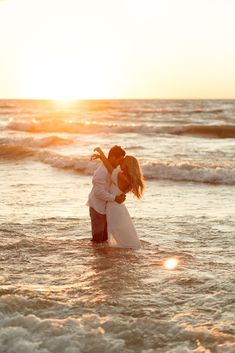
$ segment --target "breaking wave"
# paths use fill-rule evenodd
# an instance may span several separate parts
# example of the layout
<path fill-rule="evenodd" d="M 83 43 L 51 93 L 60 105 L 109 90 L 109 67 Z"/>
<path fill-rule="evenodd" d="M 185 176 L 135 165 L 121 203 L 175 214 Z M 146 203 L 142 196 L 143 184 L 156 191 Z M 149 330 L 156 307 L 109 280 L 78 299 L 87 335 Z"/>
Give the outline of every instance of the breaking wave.
<path fill-rule="evenodd" d="M 11 137 L 4 138 L 0 138 L 0 158 L 9 159 L 21 159 L 26 158 L 32 156 L 36 156 L 38 152 L 38 149 L 48 147 L 71 144 L 73 143 L 73 139 L 68 139 L 56 136 L 50 136 L 42 138 L 36 139 L 31 137 L 25 138 L 9 138 Z"/>
<path fill-rule="evenodd" d="M 188 181 L 213 184 L 220 184 L 235 185 L 235 164 L 230 163 L 218 164 L 206 164 L 192 161 L 184 162 L 160 161 L 162 162 L 151 162 L 143 163 L 142 166 L 145 179 L 149 180 L 153 179 L 179 181 Z M 79 158 L 64 156 L 45 151 L 39 154 L 38 158 L 41 162 L 49 164 L 54 167 L 62 169 L 66 169 L 67 168 L 72 169 L 86 175 L 92 175 L 98 164 L 89 161 L 87 158 Z"/>
<path fill-rule="evenodd" d="M 153 179 L 179 181 L 188 181 L 204 183 L 235 185 L 235 163 L 207 163 L 191 161 L 153 161 L 142 163 L 144 175 L 146 179 Z M 68 169 L 73 170 L 85 175 L 92 175 L 98 164 L 90 161 L 88 157 L 81 157 L 67 156 L 45 150 L 36 149 L 18 145 L 0 145 L 0 158 L 11 159 L 21 159 L 29 157 L 33 158 L 33 159 L 60 169 Z"/>
<path fill-rule="evenodd" d="M 56 136 L 46 136 L 48 137 L 40 138 L 34 138 L 30 137 L 22 138 L 9 138 L 11 137 L 4 138 L 0 138 L 0 146 L 3 145 L 19 145 L 23 147 L 31 147 L 42 148 L 52 146 L 66 145 L 71 144 L 74 142 L 72 139 L 64 138 Z"/>
<path fill-rule="evenodd" d="M 7 129 L 20 131 L 24 131 L 36 133 L 47 132 L 60 132 L 81 134 L 100 133 L 127 133 L 150 134 L 186 135 L 198 137 L 221 138 L 235 138 L 235 124 L 214 125 L 194 124 L 167 126 L 161 126 L 131 123 L 132 124 L 108 123 L 103 123 L 87 121 L 88 122 L 79 121 L 43 120 L 35 120 L 19 121 L 15 120 L 8 122 Z"/>
<path fill-rule="evenodd" d="M 204 183 L 217 184 L 235 185 L 235 163 L 206 164 L 201 162 L 196 162 L 192 161 L 180 162 L 164 161 L 162 162 L 149 162 L 143 165 L 144 174 L 146 179 L 154 179 L 178 181 L 188 181 Z"/>
<path fill-rule="evenodd" d="M 214 349 L 206 349 L 206 347 L 216 347 L 216 352 L 221 353 L 234 353 L 234 341 L 232 333 L 223 332 L 223 330 L 216 327 L 208 328 L 204 325 L 182 324 L 169 320 L 164 319 L 158 320 L 154 317 L 135 318 L 128 315 L 111 315 L 102 317 L 102 315 L 91 313 L 79 313 L 80 315 L 68 316 L 65 318 L 58 318 L 54 317 L 42 318 L 30 312 L 34 311 L 29 307 L 29 315 L 22 315 L 20 311 L 14 314 L 1 314 L 2 324 L 0 343 L 1 351 L 14 353 L 23 352 L 48 353 L 103 352 L 116 353 L 120 352 L 127 353 L 141 352 L 150 353 L 157 352 L 174 353 L 215 352 Z M 8 302 L 8 307 L 12 301 L 13 307 L 39 306 L 54 309 L 51 302 L 35 300 L 30 300 L 20 296 L 3 296 L 1 300 L 1 306 Z M 66 305 L 61 306 L 62 312 L 66 310 Z M 56 308 L 58 313 L 60 308 Z"/>
<path fill-rule="evenodd" d="M 14 159 L 12 160 L 19 159 L 23 159 L 27 157 L 33 156 L 34 152 L 34 151 L 29 148 L 18 145 L 10 144 L 1 144 L 0 147 L 0 158 L 3 159 Z"/>

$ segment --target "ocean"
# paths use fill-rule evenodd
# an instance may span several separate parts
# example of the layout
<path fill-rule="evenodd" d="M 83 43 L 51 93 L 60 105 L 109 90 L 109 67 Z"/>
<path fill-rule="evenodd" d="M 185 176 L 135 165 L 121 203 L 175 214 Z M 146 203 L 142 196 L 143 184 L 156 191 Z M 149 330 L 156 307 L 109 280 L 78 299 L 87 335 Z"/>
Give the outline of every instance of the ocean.
<path fill-rule="evenodd" d="M 0 188 L 1 192 L 0 231 L 1 235 L 0 252 L 0 353 L 8 353 L 235 353 L 235 119 L 235 100 L 109 100 L 62 102 L 33 100 L 0 100 Z M 105 246 L 93 246 L 90 241 L 91 235 L 89 214 L 86 203 L 91 187 L 92 175 L 99 162 L 89 160 L 94 148 L 100 145 L 106 153 L 115 144 L 121 145 L 127 153 L 139 159 L 145 176 L 146 190 L 142 200 L 137 200 L 128 194 L 126 203 L 142 243 L 141 250 L 111 249 Z M 175 260 L 175 268 L 169 268 L 166 264 L 169 259 Z"/>

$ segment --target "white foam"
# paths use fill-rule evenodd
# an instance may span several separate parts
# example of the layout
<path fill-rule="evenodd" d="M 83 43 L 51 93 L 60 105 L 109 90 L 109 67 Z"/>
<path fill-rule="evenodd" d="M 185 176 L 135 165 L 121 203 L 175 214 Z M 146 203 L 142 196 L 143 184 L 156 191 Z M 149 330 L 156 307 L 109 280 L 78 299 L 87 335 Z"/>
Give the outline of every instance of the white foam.
<path fill-rule="evenodd" d="M 191 349 L 185 344 L 180 344 L 180 345 L 169 350 L 168 351 L 167 353 L 195 353 L 196 351 L 192 349 Z M 201 353 L 203 353 L 202 351 Z M 204 353 L 206 353 L 205 351 Z"/>
<path fill-rule="evenodd" d="M 37 159 L 44 163 L 49 164 L 54 167 L 64 169 L 68 168 L 73 169 L 87 175 L 92 175 L 92 174 L 97 166 L 97 164 L 90 161 L 85 157 L 77 158 L 79 157 L 62 156 L 64 155 L 57 154 L 47 151 L 42 151 L 37 153 Z"/>
<path fill-rule="evenodd" d="M 171 180 L 176 181 L 188 181 L 204 183 L 235 185 L 235 165 L 226 163 L 227 164 L 215 165 L 205 164 L 192 161 L 184 162 L 161 161 L 163 162 L 147 162 L 142 164 L 145 179 Z M 58 168 L 70 168 L 80 172 L 86 175 L 91 175 L 97 167 L 97 163 L 89 161 L 88 157 L 82 157 L 64 156 L 46 151 L 38 152 L 38 159 L 43 162 Z"/>
<path fill-rule="evenodd" d="M 235 185 L 235 165 L 226 163 L 228 164 L 213 165 L 209 164 L 207 165 L 202 163 L 190 161 L 188 162 L 180 162 L 164 161 L 162 162 L 148 162 L 143 165 L 144 174 L 147 179 L 164 179 L 176 181 L 189 181 L 205 183 L 218 184 L 224 184 Z"/>
<path fill-rule="evenodd" d="M 7 316 L 0 322 L 0 351 L 6 353 L 65 353 L 94 352 L 120 353 L 125 347 L 125 340 L 118 338 L 110 337 L 101 326 L 102 320 L 98 315 L 92 314 L 83 315 L 78 318 L 73 318 L 69 317 L 65 319 L 49 318 L 51 319 L 41 319 L 33 315 L 29 315 L 25 316 L 21 314 L 17 313 L 11 316 Z M 130 350 L 131 353 L 134 351 Z"/>
<path fill-rule="evenodd" d="M 235 185 L 235 163 L 230 162 L 224 163 L 210 163 L 191 161 L 148 161 L 150 162 L 141 163 L 143 170 L 145 179 L 173 180 L 174 181 L 188 181 L 215 184 Z M 64 169 L 68 168 L 73 169 L 85 175 L 92 175 L 97 166 L 97 162 L 91 162 L 88 157 L 78 157 L 63 155 L 46 150 L 42 150 L 35 147 L 45 147 L 49 145 L 68 143 L 72 140 L 60 138 L 56 136 L 51 136 L 46 138 L 36 139 L 32 138 L 14 139 L 1 139 L 0 143 L 5 147 L 11 147 L 5 149 L 5 156 L 17 154 L 17 158 L 22 153 L 22 158 L 26 156 L 32 157 L 44 163 L 49 164 L 54 167 Z"/>

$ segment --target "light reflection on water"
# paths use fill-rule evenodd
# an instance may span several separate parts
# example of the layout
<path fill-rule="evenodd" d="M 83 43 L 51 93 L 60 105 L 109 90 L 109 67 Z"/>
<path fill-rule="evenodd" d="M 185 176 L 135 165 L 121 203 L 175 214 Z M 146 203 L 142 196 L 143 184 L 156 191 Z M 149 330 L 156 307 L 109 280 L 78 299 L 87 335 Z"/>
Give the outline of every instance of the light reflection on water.
<path fill-rule="evenodd" d="M 219 344 L 225 350 L 226 343 L 230 347 L 233 343 L 231 333 L 224 333 L 222 327 L 228 327 L 228 331 L 232 332 L 231 315 L 231 306 L 233 295 L 233 273 L 228 268 L 224 254 L 219 252 L 216 258 L 208 249 L 210 238 L 205 249 L 201 246 L 204 234 L 188 233 L 185 244 L 183 235 L 171 239 L 171 246 L 160 238 L 155 239 L 155 244 L 146 240 L 142 242 L 142 248 L 137 251 L 118 249 L 92 245 L 88 238 L 81 240 L 68 238 L 64 239 L 64 232 L 74 227 L 89 226 L 78 219 L 51 218 L 47 221 L 42 219 L 28 225 L 10 224 L 11 232 L 7 232 L 3 238 L 1 248 L 2 252 L 3 282 L 1 289 L 0 307 L 7 315 L 8 320 L 13 320 L 16 311 L 20 316 L 22 325 L 27 326 L 31 339 L 36 339 L 36 335 L 44 341 L 48 335 L 55 339 L 55 326 L 59 325 L 61 339 L 75 349 L 78 335 L 83 342 L 84 352 L 89 351 L 89 347 L 104 347 L 109 352 L 116 353 L 113 347 L 114 342 L 122 352 L 140 353 L 144 349 L 152 349 L 158 353 L 168 353 L 169 350 L 182 345 L 182 352 L 186 349 L 198 349 L 197 341 L 206 349 Z M 174 259 L 179 261 L 178 271 L 166 271 L 163 262 Z M 77 334 L 68 340 L 68 330 Z M 42 230 L 41 234 L 33 235 L 34 228 Z M 217 240 L 213 237 L 213 247 L 216 241 L 223 241 L 220 235 Z M 34 319 L 38 324 L 38 330 L 34 329 Z M 52 229 L 58 237 L 51 237 Z M 142 228 L 148 227 L 141 219 Z M 56 353 L 50 345 L 49 352 Z M 21 233 L 16 233 L 20 226 Z M 193 248 L 190 244 L 193 237 Z M 67 353 L 64 349 L 60 352 Z"/>
<path fill-rule="evenodd" d="M 178 259 L 174 258 L 170 258 L 164 261 L 164 267 L 169 270 L 172 270 L 176 268 L 178 264 Z"/>
<path fill-rule="evenodd" d="M 0 161 L 1 177 L 4 182 L 0 183 L 2 204 L 0 218 L 1 222 L 0 267 L 1 271 L 0 306 L 0 352 L 19 353 L 20 349 L 28 353 L 93 353 L 95 347 L 95 353 L 193 353 L 234 353 L 234 269 L 234 204 L 235 190 L 233 185 L 214 185 L 190 182 L 159 180 L 147 180 L 147 189 L 144 199 L 138 203 L 130 197 L 126 202 L 142 242 L 142 249 L 134 251 L 94 247 L 90 242 L 90 223 L 85 203 L 91 184 L 91 176 L 78 174 L 75 170 L 51 168 L 58 165 L 55 158 L 50 165 L 45 164 L 47 159 L 24 159 L 24 154 L 21 160 Z M 197 138 L 189 136 L 150 135 L 137 131 L 139 122 L 135 114 L 123 113 L 118 107 L 113 116 L 101 109 L 99 116 L 92 114 L 72 115 L 52 114 L 51 121 L 43 114 L 39 124 L 29 117 L 27 127 L 32 123 L 52 129 L 62 127 L 64 119 L 70 121 L 66 128 L 78 123 L 89 132 L 98 121 L 99 134 L 83 134 L 59 133 L 69 143 L 57 146 L 57 138 L 48 150 L 68 156 L 60 162 L 62 167 L 78 156 L 88 156 L 95 146 L 100 145 L 107 150 L 111 143 L 126 146 L 128 151 L 142 159 L 178 161 L 192 160 L 186 166 L 193 168 L 197 160 L 206 163 L 215 159 L 221 163 L 234 159 L 234 139 Z M 7 139 L 29 141 L 41 156 L 40 145 L 43 139 L 56 133 L 32 133 L 28 139 L 30 132 L 5 130 Z M 154 113 L 147 118 L 153 123 L 171 125 L 189 123 L 190 116 L 183 118 L 177 114 L 160 117 Z M 113 133 L 112 126 L 128 116 L 128 122 L 136 133 Z M 178 265 L 169 271 L 164 267 L 165 260 L 178 259 Z M 141 120 L 145 125 L 147 121 L 143 113 Z M 209 118 L 203 114 L 200 123 Z M 105 123 L 110 131 L 104 133 Z M 135 102 L 129 103 L 136 109 Z M 47 157 L 46 149 L 42 154 Z M 123 103 L 118 103 L 121 109 Z"/>

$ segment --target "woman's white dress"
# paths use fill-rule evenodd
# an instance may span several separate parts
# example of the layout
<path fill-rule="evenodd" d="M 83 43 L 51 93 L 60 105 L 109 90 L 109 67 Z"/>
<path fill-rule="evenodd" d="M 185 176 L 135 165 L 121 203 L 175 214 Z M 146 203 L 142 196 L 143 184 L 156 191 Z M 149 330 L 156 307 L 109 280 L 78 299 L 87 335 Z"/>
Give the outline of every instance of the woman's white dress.
<path fill-rule="evenodd" d="M 141 244 L 131 218 L 127 209 L 125 203 L 119 204 L 116 202 L 107 202 L 106 215 L 107 219 L 108 233 L 108 243 L 110 247 L 125 248 L 139 249 L 141 246 Z M 118 167 L 113 170 L 111 177 L 112 183 L 110 188 L 110 192 L 116 195 L 119 195 L 123 193 L 118 186 L 118 175 L 120 171 L 120 167 Z"/>

